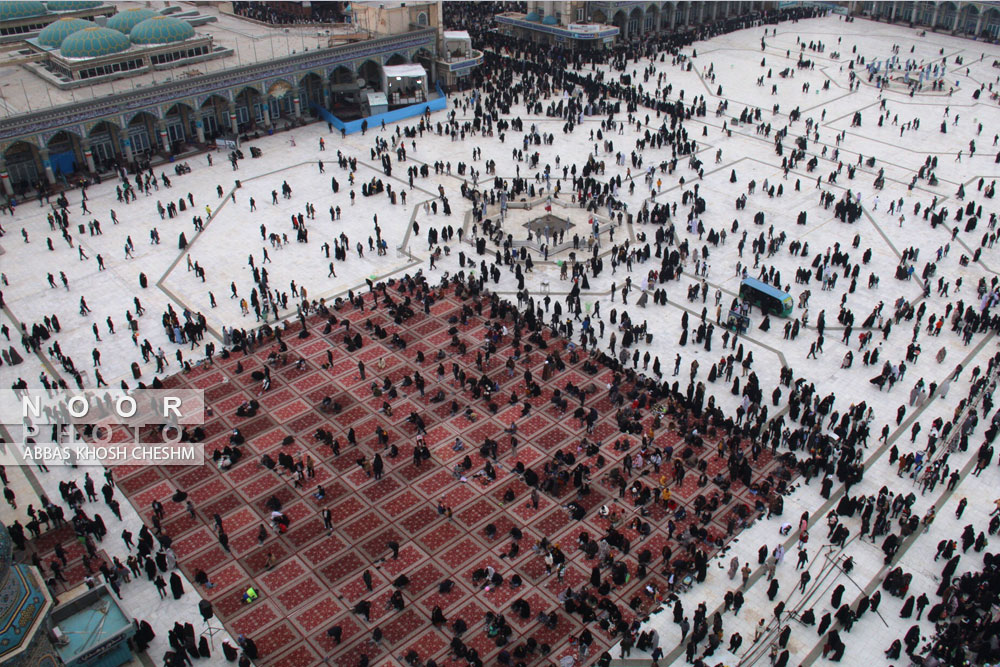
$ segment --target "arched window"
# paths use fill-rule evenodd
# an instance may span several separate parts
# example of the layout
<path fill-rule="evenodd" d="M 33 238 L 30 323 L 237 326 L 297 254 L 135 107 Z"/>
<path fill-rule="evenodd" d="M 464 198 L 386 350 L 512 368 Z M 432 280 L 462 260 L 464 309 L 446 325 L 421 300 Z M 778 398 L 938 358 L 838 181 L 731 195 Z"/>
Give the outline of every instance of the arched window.
<path fill-rule="evenodd" d="M 428 26 L 428 17 L 426 12 L 420 12 L 417 17 L 417 24 L 420 26 Z"/>

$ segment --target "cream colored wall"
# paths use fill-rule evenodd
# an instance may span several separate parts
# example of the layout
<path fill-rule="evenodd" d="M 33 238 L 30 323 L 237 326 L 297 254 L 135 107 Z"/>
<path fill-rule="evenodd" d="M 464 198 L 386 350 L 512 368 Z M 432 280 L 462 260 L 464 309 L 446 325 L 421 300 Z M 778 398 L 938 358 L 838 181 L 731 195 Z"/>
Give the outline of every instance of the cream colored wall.
<path fill-rule="evenodd" d="M 379 36 L 406 33 L 410 28 L 410 23 L 417 24 L 417 15 L 422 12 L 428 15 L 428 27 L 435 28 L 440 25 L 440 11 L 438 2 L 408 3 L 404 6 L 397 6 L 389 8 L 380 9 L 377 4 L 356 4 L 354 7 L 360 28 Z"/>

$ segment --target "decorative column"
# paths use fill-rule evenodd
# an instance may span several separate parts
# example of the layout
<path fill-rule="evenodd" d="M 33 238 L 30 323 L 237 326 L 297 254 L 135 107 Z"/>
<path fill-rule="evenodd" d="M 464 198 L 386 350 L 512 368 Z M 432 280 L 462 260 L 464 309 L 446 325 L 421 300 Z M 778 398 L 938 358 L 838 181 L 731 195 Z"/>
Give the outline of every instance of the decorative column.
<path fill-rule="evenodd" d="M 196 137 L 199 144 L 205 144 L 206 140 L 204 130 L 204 124 L 202 119 L 198 118 L 195 122 Z"/>
<path fill-rule="evenodd" d="M 2 185 L 4 193 L 8 196 L 13 196 L 14 194 L 12 183 L 11 183 L 7 169 L 5 160 L 0 159 L 0 182 Z"/>
<path fill-rule="evenodd" d="M 933 29 L 936 29 L 937 25 L 937 21 L 939 9 L 939 5 L 935 5 L 933 14 L 932 19 L 929 26 Z"/>
<path fill-rule="evenodd" d="M 270 107 L 270 99 L 265 99 L 262 104 L 262 115 L 263 123 L 265 128 L 271 128 Z"/>
<path fill-rule="evenodd" d="M 910 18 L 910 22 L 911 25 L 916 23 L 917 8 L 919 3 L 913 1 L 912 6 Z"/>
<path fill-rule="evenodd" d="M 302 112 L 301 106 L 301 102 L 300 98 L 297 93 L 293 98 L 294 112 L 296 118 L 301 118 Z"/>
<path fill-rule="evenodd" d="M 132 149 L 131 140 L 128 136 L 122 139 L 124 156 L 127 164 L 131 164 L 133 162 L 134 158 Z"/>
<path fill-rule="evenodd" d="M 982 23 L 983 16 L 983 12 L 980 12 L 978 16 L 975 28 L 975 36 L 977 39 L 980 34 Z"/>
<path fill-rule="evenodd" d="M 39 149 L 39 153 L 47 179 L 50 184 L 55 185 L 57 181 L 56 180 L 50 159 L 50 154 L 49 149 L 47 147 Z"/>
<path fill-rule="evenodd" d="M 230 128 L 232 132 L 238 134 L 238 124 L 236 112 L 235 103 L 230 101 L 228 112 L 229 114 Z"/>
<path fill-rule="evenodd" d="M 165 121 L 158 121 L 158 129 L 164 153 L 169 154 L 172 152 L 167 129 Z"/>
<path fill-rule="evenodd" d="M 83 151 L 83 155 L 89 172 L 96 174 L 97 170 L 96 165 L 91 148 L 90 143 L 88 139 L 81 139 L 81 147 Z"/>

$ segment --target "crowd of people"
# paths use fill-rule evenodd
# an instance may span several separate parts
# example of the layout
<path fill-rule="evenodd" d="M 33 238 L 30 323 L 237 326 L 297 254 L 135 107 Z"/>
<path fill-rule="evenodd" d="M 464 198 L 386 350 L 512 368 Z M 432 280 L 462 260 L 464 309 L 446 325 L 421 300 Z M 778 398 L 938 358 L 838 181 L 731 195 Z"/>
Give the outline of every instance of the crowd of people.
<path fill-rule="evenodd" d="M 342 7 L 343 3 L 331 2 L 321 2 L 307 5 L 303 3 L 279 3 L 238 1 L 232 3 L 234 13 L 247 18 L 271 24 L 280 25 L 310 24 L 319 23 L 343 23 L 346 18 Z"/>
<path fill-rule="evenodd" d="M 586 661 L 598 627 L 619 642 L 620 655 L 646 650 L 656 665 L 673 651 L 651 627 L 625 620 L 669 602 L 688 662 L 703 666 L 724 644 L 726 612 L 738 613 L 751 579 L 751 564 L 731 560 L 728 578 L 743 577 L 711 614 L 705 601 L 688 617 L 677 594 L 686 580 L 705 581 L 710 556 L 757 519 L 779 516 L 795 481 L 819 479 L 822 498 L 840 497 L 826 517 L 802 515 L 797 522 L 799 567 L 809 561 L 808 533 L 825 520 L 829 543 L 842 549 L 853 540 L 880 541 L 888 572 L 881 589 L 904 600 L 903 619 L 926 608 L 937 633 L 928 637 L 917 624 L 885 649 L 890 661 L 905 654 L 928 667 L 1000 660 L 997 623 L 988 611 L 1000 587 L 1000 560 L 986 548 L 1000 527 L 1000 503 L 987 527 L 969 524 L 937 548 L 945 563 L 938 591 L 911 591 L 912 572 L 897 556 L 934 522 L 938 507 L 917 513 L 918 495 L 885 485 L 876 493 L 850 494 L 865 479 L 868 444 L 884 445 L 892 471 L 915 480 L 922 494 L 960 485 L 962 469 L 949 458 L 957 452 L 977 451 L 977 474 L 991 464 L 1000 415 L 992 410 L 999 356 L 968 370 L 959 365 L 941 384 L 905 377 L 927 344 L 946 334 L 967 346 L 1000 329 L 1000 280 L 984 276 L 972 287 L 937 271 L 953 251 L 963 267 L 975 263 L 996 243 L 993 184 L 980 177 L 974 193 L 960 185 L 949 207 L 913 187 L 937 182 L 938 158 L 932 155 L 914 175 L 906 196 L 875 200 L 872 210 L 901 225 L 951 228 L 950 238 L 928 257 L 916 246 L 904 248 L 895 279 L 918 282 L 925 299 L 880 301 L 869 312 L 855 312 L 848 296 L 880 288 L 871 253 L 853 227 L 841 243 L 813 252 L 756 212 L 753 222 L 712 229 L 701 220 L 708 207 L 760 208 L 755 200 L 813 187 L 838 224 L 852 224 L 862 216 L 863 176 L 877 192 L 886 183 L 877 156 L 848 153 L 846 132 L 833 133 L 834 150 L 821 143 L 820 122 L 805 118 L 805 134 L 792 142 L 791 128 L 802 112 L 789 109 L 785 128 L 756 108 L 740 117 L 775 146 L 785 178 L 776 183 L 749 181 L 733 202 L 709 201 L 697 183 L 704 177 L 700 121 L 711 114 L 705 95 L 683 98 L 655 63 L 690 71 L 694 63 L 682 50 L 712 36 L 750 27 L 764 26 L 763 52 L 774 25 L 815 15 L 818 9 L 797 8 L 733 18 L 595 53 L 544 47 L 490 30 L 496 3 L 445 3 L 447 27 L 469 30 L 485 61 L 463 82 L 456 109 L 437 122 L 431 116 L 372 135 L 371 158 L 389 175 L 426 132 L 474 145 L 477 138 L 522 132 L 513 149 L 517 176 L 502 178 L 486 163 L 484 180 L 473 166 L 461 191 L 473 213 L 472 229 L 428 228 L 429 273 L 457 236 L 459 270 L 436 281 L 420 272 L 326 304 L 293 281 L 285 292 L 268 280 L 269 252 L 288 240 L 261 224 L 262 257 L 248 257 L 252 280 L 229 285 L 230 297 L 263 326 L 223 328 L 220 357 L 268 351 L 266 364 L 253 375 L 258 396 L 273 390 L 271 369 L 307 362 L 290 354 L 283 338 L 325 326 L 324 335 L 342 327 L 342 310 L 380 307 L 399 325 L 449 293 L 463 301 L 463 318 L 482 317 L 491 333 L 471 368 L 447 361 L 470 350 L 458 334 L 437 356 L 436 376 L 408 375 L 398 383 L 428 391 L 454 415 L 520 404 L 525 418 L 539 395 L 587 430 L 576 455 L 561 451 L 537 465 L 510 468 L 532 488 L 530 503 L 571 486 L 582 496 L 597 482 L 638 510 L 632 529 L 648 535 L 651 508 L 663 510 L 672 545 L 655 554 L 638 546 L 639 578 L 656 571 L 667 587 L 649 586 L 637 600 L 619 601 L 613 594 L 628 578 L 622 561 L 633 548 L 611 509 L 597 508 L 604 534 L 581 535 L 577 548 L 595 560 L 588 583 L 560 593 L 561 609 L 536 609 L 520 594 L 507 612 L 559 629 L 562 613 L 584 624 L 573 643 Z M 702 376 L 697 358 L 685 366 L 681 348 L 700 346 L 709 353 L 726 311 L 754 312 L 708 285 L 712 253 L 729 238 L 753 254 L 736 265 L 736 274 L 791 292 L 790 273 L 778 270 L 778 252 L 798 258 L 794 284 L 842 292 L 835 328 L 848 351 L 840 367 L 850 369 L 856 352 L 889 402 L 894 384 L 909 382 L 908 396 L 897 406 L 877 406 L 825 393 L 789 365 L 773 388 L 763 386 L 743 332 L 725 330 L 718 359 Z M 543 194 L 563 197 L 612 221 L 612 229 L 573 241 L 577 257 L 563 266 L 569 294 L 558 300 L 531 290 L 532 264 L 548 257 L 514 245 L 512 233 L 483 215 L 488 205 Z M 168 571 L 174 599 L 185 593 L 155 505 L 132 556 L 131 533 L 121 534 L 130 556 L 97 564 L 96 546 L 107 532 L 100 515 L 84 509 L 97 498 L 90 475 L 62 494 L 74 530 L 86 547 L 88 578 L 100 576 L 117 593 L 143 572 L 164 596 Z M 214 360 L 203 314 L 170 306 L 159 317 L 180 371 Z M 816 628 L 825 654 L 838 662 L 849 650 L 842 636 L 882 601 L 879 591 L 849 601 L 839 585 Z M 766 640 L 774 665 L 789 664 L 789 637 L 817 623 L 812 605 L 793 618 L 782 601 L 752 639 L 730 632 L 729 651 Z M 649 305 L 667 307 L 681 278 L 691 281 L 674 360 L 650 353 L 653 331 L 635 313 Z M 586 369 L 611 368 L 614 379 L 603 389 L 567 385 L 547 395 L 525 365 L 544 350 L 546 373 L 583 358 Z M 595 145 L 584 160 L 542 165 L 533 147 L 553 139 L 511 111 L 520 106 L 563 123 L 563 140 Z M 486 618 L 486 633 L 500 647 L 499 664 L 526 664 L 552 647 L 520 632 L 500 612 Z M 350 457 L 376 480 L 399 447 L 378 433 L 380 451 L 361 452 L 352 429 L 343 435 L 320 429 L 315 440 Z M 49 337 L 60 330 L 58 313 L 22 329 L 25 353 L 47 352 L 83 388 L 87 373 Z M 501 439 L 475 443 L 486 462 L 477 470 L 467 456 L 455 469 L 456 479 L 490 482 L 519 441 L 515 422 Z M 376 215 L 368 242 L 341 234 L 321 248 L 331 267 L 388 247 Z M 807 289 L 798 302 L 804 313 L 786 324 L 785 339 L 812 336 L 807 363 L 821 360 L 828 324 L 825 309 L 810 319 Z M 138 334 L 143 306 L 136 297 L 124 320 L 144 364 L 155 360 L 157 376 L 171 368 L 166 352 Z M 950 420 L 935 418 L 925 430 L 918 418 L 927 401 L 946 398 L 951 383 L 969 381 L 969 391 Z M 29 521 L 8 526 L 16 546 L 68 513 L 44 498 L 42 511 L 27 506 Z M 136 175 L 120 174 L 119 203 L 172 185 L 149 170 Z M 359 362 L 358 371 L 390 416 L 398 388 L 377 366 Z M 407 340 L 376 325 L 352 332 L 348 324 L 339 342 L 349 353 L 364 346 L 364 337 L 385 340 L 406 355 Z M 757 556 L 774 601 L 785 547 L 764 545 Z M 183 626 L 172 630 L 168 665 L 203 654 Z M 311 460 L 288 457 L 262 465 L 288 472 L 296 487 L 311 485 Z M 589 436 L 606 396 L 619 431 L 613 445 Z M 463 636 L 466 620 L 455 618 L 450 653 L 474 666 L 484 660 Z M 301 19 L 257 3 L 234 3 L 235 12 L 274 24 Z M 563 549 L 543 539 L 530 545 L 558 578 L 567 560 Z M 212 461 L 224 471 L 241 459 L 243 439 L 237 429 Z M 61 196 L 48 223 L 72 247 L 69 200 Z M 688 474 L 697 475 L 701 492 L 690 511 L 671 496 Z M 469 581 L 476 588 L 524 584 L 484 566 Z M 878 125 L 898 125 L 903 106 L 884 97 L 872 112 Z M 501 396 L 494 374 L 521 372 L 527 394 Z M 707 441 L 716 442 L 724 469 L 712 477 L 697 462 Z M 610 281 L 610 312 L 587 308 L 587 290 Z M 451 160 L 407 172 L 409 183 L 451 173 Z M 316 210 L 308 202 L 291 223 L 304 244 Z M 664 179 L 683 175 L 679 202 L 658 203 Z M 492 292 L 506 270 L 517 280 L 516 305 Z M 358 189 L 396 205 L 397 192 L 374 178 Z M 628 155 L 612 140 L 626 128 L 646 132 Z M 354 188 L 357 159 L 338 150 L 336 162 Z M 36 562 L 54 588 L 66 563 Z M 685 435 L 677 449 L 653 443 L 668 428 Z M 93 327 L 94 341 L 116 334 L 111 314 Z M 432 219 L 452 213 L 444 188 L 439 186 Z M 635 241 L 612 237 L 626 219 L 640 229 Z M 639 208 L 628 204 L 639 180 L 652 197 Z M 119 515 L 110 472 L 102 491 L 110 511 Z M 190 194 L 160 211 L 172 217 L 195 203 Z M 405 607 L 405 581 L 399 580 L 390 603 L 397 612 Z M 970 549 L 984 561 L 958 575 L 958 564 Z M 252 399 L 235 410 L 240 419 L 255 416 L 261 405 Z M 288 529 L 279 503 L 272 507 L 272 531 Z M 716 399 L 723 382 L 736 399 L 732 412 Z M 104 386 L 97 347 L 92 351 L 94 386 Z M 252 638 L 240 637 L 243 661 L 257 657 Z M 762 475 L 755 467 L 765 450 L 778 464 Z M 50 289 L 71 289 L 63 272 L 49 276 Z M 491 354 L 509 342 L 511 359 L 491 364 Z M 522 537 L 512 532 L 503 553 L 518 554 Z M 581 503 L 569 502 L 565 509 L 574 520 L 587 514 Z M 643 69 L 643 88 L 624 78 L 631 68 Z M 721 510 L 725 534 L 704 529 Z M 672 158 L 653 164 L 647 153 L 667 148 Z M 740 488 L 752 491 L 753 505 L 733 501 Z M 132 364 L 133 383 L 146 387 L 139 361 Z M 798 581 L 802 595 L 812 591 L 807 567 Z M 338 18 L 314 4 L 312 21 Z M 271 195 L 292 199 L 292 188 L 284 181 Z M 849 574 L 854 561 L 842 551 L 837 566 Z M 407 420 L 419 437 L 421 416 L 415 411 Z M 978 449 L 973 441 L 981 424 L 990 424 Z M 367 618 L 371 602 L 362 600 L 353 611 Z M 205 282 L 204 268 L 189 260 L 189 270 Z M 320 409 L 336 414 L 340 405 L 331 397 Z M 437 608 L 432 621 L 441 627 L 450 620 Z M 409 664 L 433 664 L 416 654 L 404 656 Z M 884 423 L 876 443 L 869 443 L 876 420 Z M 66 381 L 42 376 L 42 384 L 65 387 Z M 218 539 L 228 551 L 228 537 L 217 520 Z M 642 426 L 656 405 L 652 430 Z M 892 423 L 911 437 L 892 437 Z M 836 186 L 840 173 L 857 184 Z M 412 465 L 425 459 L 418 442 Z M 608 465 L 608 447 L 622 465 Z M 553 103 L 555 90 L 574 92 Z M 732 169 L 731 184 L 746 177 Z M 584 116 L 602 119 L 584 128 Z M 91 311 L 81 296 L 80 315 Z"/>

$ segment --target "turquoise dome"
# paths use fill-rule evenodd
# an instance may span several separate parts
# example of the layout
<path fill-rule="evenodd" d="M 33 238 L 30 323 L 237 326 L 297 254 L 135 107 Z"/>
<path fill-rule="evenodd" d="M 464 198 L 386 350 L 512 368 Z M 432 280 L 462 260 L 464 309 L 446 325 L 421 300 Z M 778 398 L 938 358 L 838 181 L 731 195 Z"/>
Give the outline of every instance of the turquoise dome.
<path fill-rule="evenodd" d="M 129 38 L 133 44 L 144 45 L 164 44 L 182 41 L 194 36 L 195 32 L 192 26 L 183 20 L 167 16 L 154 16 L 139 23 L 130 31 Z"/>
<path fill-rule="evenodd" d="M 0 664 L 39 664 L 36 662 L 22 661 L 23 656 L 17 657 L 17 652 L 32 644 L 38 634 L 45 632 L 35 625 L 51 606 L 51 602 L 42 590 L 42 585 L 31 565 L 12 565 L 12 543 L 6 526 L 0 523 Z M 43 660 L 40 664 L 54 664 L 53 662 Z M 29 632 L 34 625 L 35 631 Z"/>
<path fill-rule="evenodd" d="M 45 3 L 48 10 L 52 12 L 57 12 L 76 11 L 98 7 L 105 3 L 98 0 L 53 0 Z"/>
<path fill-rule="evenodd" d="M 541 21 L 541 16 L 536 12 L 533 11 L 527 14 L 525 18 L 526 21 L 537 22 Z"/>
<path fill-rule="evenodd" d="M 549 15 L 542 18 L 542 23 L 546 25 L 557 25 L 558 21 L 554 16 Z"/>
<path fill-rule="evenodd" d="M 133 28 L 141 22 L 158 15 L 155 11 L 145 8 L 137 7 L 124 10 L 117 13 L 108 19 L 107 23 L 107 27 L 128 35 Z"/>
<path fill-rule="evenodd" d="M 57 20 L 50 24 L 40 31 L 37 40 L 41 45 L 55 48 L 59 48 L 66 37 L 75 32 L 90 27 L 95 27 L 92 22 L 72 17 L 65 17 Z"/>
<path fill-rule="evenodd" d="M 42 2 L 25 0 L 17 0 L 9 2 L 0 2 L 0 21 L 5 21 L 43 15 L 48 13 Z"/>
<path fill-rule="evenodd" d="M 60 50 L 62 56 L 68 58 L 91 58 L 109 55 L 127 50 L 131 45 L 129 39 L 122 33 L 112 29 L 94 26 L 86 28 L 73 33 L 63 40 Z"/>

